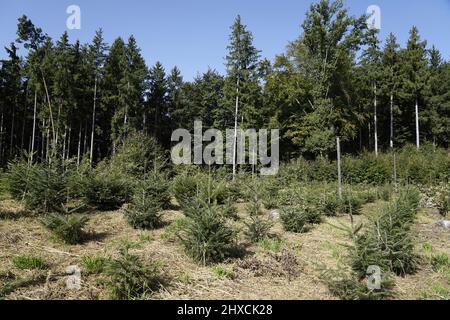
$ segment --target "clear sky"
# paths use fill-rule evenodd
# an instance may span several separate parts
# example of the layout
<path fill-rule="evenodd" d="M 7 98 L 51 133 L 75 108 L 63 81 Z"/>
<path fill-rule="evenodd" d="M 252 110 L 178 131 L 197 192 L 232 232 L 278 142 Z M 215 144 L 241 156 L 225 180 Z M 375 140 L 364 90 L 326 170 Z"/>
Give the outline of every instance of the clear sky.
<path fill-rule="evenodd" d="M 312 0 L 142 0 L 0 0 L 0 47 L 2 48 L 15 39 L 16 26 L 18 17 L 25 14 L 55 40 L 66 30 L 67 9 L 68 5 L 77 4 L 81 9 L 81 30 L 68 30 L 71 40 L 79 39 L 83 42 L 89 42 L 98 28 L 103 27 L 106 39 L 110 44 L 118 35 L 126 38 L 133 33 L 149 66 L 160 60 L 168 70 L 177 64 L 186 80 L 190 80 L 199 72 L 206 71 L 209 66 L 223 73 L 229 29 L 236 15 L 240 14 L 244 22 L 253 33 L 256 47 L 262 51 L 262 56 L 272 60 L 275 55 L 283 52 L 288 41 L 295 39 L 301 32 L 300 26 Z M 430 47 L 433 43 L 439 48 L 446 59 L 450 59 L 450 0 L 347 0 L 346 5 L 352 14 L 364 14 L 369 5 L 378 5 L 381 9 L 381 35 L 383 40 L 389 32 L 394 32 L 403 46 L 406 42 L 411 25 L 417 25 L 423 38 L 427 39 Z M 0 57 L 6 56 L 1 50 Z"/>

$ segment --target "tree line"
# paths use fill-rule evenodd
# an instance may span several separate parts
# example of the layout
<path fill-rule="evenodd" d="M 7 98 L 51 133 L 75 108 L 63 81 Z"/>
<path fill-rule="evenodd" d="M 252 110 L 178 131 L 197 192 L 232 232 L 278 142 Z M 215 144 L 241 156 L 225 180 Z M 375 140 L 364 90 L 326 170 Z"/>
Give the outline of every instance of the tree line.
<path fill-rule="evenodd" d="M 428 46 L 416 27 L 412 27 L 406 45 L 402 47 L 391 32 L 384 44 L 380 41 L 378 31 L 368 28 L 365 15 L 357 17 L 350 15 L 341 0 L 321 0 L 311 5 L 302 24 L 299 37 L 287 45 L 286 51 L 271 60 L 261 58 L 260 51 L 253 45 L 253 35 L 238 16 L 232 25 L 225 63 L 227 68 L 224 75 L 211 69 L 189 81 L 184 81 L 179 69 L 175 67 L 167 72 L 160 62 L 148 68 L 134 37 L 118 38 L 109 46 L 104 40 L 102 30 L 97 31 L 91 43 L 71 42 L 66 32 L 56 42 L 24 15 L 18 19 L 17 39 L 5 48 L 8 57 L 0 62 L 0 161 L 2 165 L 26 151 L 33 161 L 48 161 L 55 157 L 80 161 L 84 158 L 94 163 L 112 154 L 131 132 L 142 132 L 155 138 L 164 149 L 169 149 L 171 133 L 178 128 L 193 129 L 194 120 L 203 120 L 203 128 L 279 128 L 281 133 L 281 158 L 288 159 L 295 157 L 332 157 L 340 146 L 346 153 L 392 150 L 413 142 L 419 148 L 425 141 L 448 149 L 450 141 L 450 61 L 445 61 L 435 46 Z M 18 55 L 20 47 L 25 49 L 25 56 Z"/>

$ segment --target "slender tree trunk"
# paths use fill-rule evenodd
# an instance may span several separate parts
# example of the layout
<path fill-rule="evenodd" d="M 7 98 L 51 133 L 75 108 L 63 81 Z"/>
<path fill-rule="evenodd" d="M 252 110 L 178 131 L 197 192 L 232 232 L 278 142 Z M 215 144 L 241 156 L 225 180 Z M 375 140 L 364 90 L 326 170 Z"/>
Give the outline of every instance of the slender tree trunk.
<path fill-rule="evenodd" d="M 236 166 L 237 158 L 237 132 L 238 122 L 239 102 L 239 78 L 238 76 L 237 83 L 236 93 L 235 110 L 235 121 L 234 128 L 233 147 L 233 180 L 235 180 L 236 174 L 236 170 L 237 164 Z"/>
<path fill-rule="evenodd" d="M 82 125 L 80 121 L 79 133 L 78 140 L 77 158 L 77 167 L 79 167 L 80 163 L 81 147 L 82 131 Z"/>
<path fill-rule="evenodd" d="M 36 135 L 36 120 L 37 102 L 37 92 L 35 88 L 34 93 L 34 99 L 33 118 L 33 132 L 31 138 L 31 162 L 33 162 L 34 152 L 34 143 Z"/>
<path fill-rule="evenodd" d="M 3 162 L 3 152 L 4 148 L 3 141 L 3 128 L 4 118 L 4 114 L 3 111 L 1 115 L 0 126 L 0 154 L 1 160 L 0 162 Z"/>
<path fill-rule="evenodd" d="M 11 129 L 10 138 L 10 147 L 9 154 L 11 158 L 13 151 L 14 136 L 15 122 L 15 107 L 13 104 L 12 111 Z"/>
<path fill-rule="evenodd" d="M 69 125 L 68 132 L 68 139 L 66 155 L 66 159 L 70 159 L 71 143 L 71 137 L 72 127 L 73 126 Z"/>
<path fill-rule="evenodd" d="M 42 126 L 41 139 L 41 159 L 44 159 L 45 153 L 45 118 L 42 122 Z"/>
<path fill-rule="evenodd" d="M 88 152 L 87 138 L 88 132 L 88 122 L 86 119 L 85 124 L 84 140 L 83 147 L 83 154 L 87 154 L 85 153 Z"/>
<path fill-rule="evenodd" d="M 46 161 L 49 161 L 49 143 L 50 145 L 49 138 L 49 129 L 47 129 L 46 136 Z"/>
<path fill-rule="evenodd" d="M 21 137 L 20 150 L 24 150 L 24 139 L 26 138 L 24 138 L 26 122 L 26 109 L 25 112 L 23 116 L 22 126 L 21 133 Z"/>
<path fill-rule="evenodd" d="M 342 200 L 342 181 L 341 162 L 341 155 L 340 140 L 340 136 L 336 137 L 337 145 L 337 158 L 338 176 L 338 194 L 340 199 Z"/>
<path fill-rule="evenodd" d="M 394 147 L 394 123 L 393 106 L 393 93 L 391 93 L 390 98 L 390 148 L 393 149 Z"/>
<path fill-rule="evenodd" d="M 378 128 L 377 109 L 377 87 L 375 83 L 374 90 L 374 141 L 375 151 L 375 155 L 378 156 Z"/>
<path fill-rule="evenodd" d="M 94 148 L 94 144 L 95 124 L 96 110 L 97 90 L 97 74 L 95 78 L 94 93 L 93 109 L 92 116 L 92 125 L 91 132 L 90 155 L 90 163 L 92 167 L 93 161 Z"/>
<path fill-rule="evenodd" d="M 64 129 L 63 140 L 62 157 L 63 160 L 65 160 L 66 149 L 67 135 L 67 127 L 66 125 Z"/>
<path fill-rule="evenodd" d="M 53 118 L 53 114 L 51 104 L 49 93 L 46 81 L 43 73 L 41 69 L 41 71 L 42 77 L 45 91 L 49 108 L 50 120 L 52 131 L 53 141 L 57 140 L 56 139 L 55 127 Z"/>
<path fill-rule="evenodd" d="M 416 97 L 415 112 L 415 117 L 416 135 L 416 142 L 417 148 L 419 151 L 420 147 L 420 140 L 419 123 L 419 109 L 418 100 Z"/>

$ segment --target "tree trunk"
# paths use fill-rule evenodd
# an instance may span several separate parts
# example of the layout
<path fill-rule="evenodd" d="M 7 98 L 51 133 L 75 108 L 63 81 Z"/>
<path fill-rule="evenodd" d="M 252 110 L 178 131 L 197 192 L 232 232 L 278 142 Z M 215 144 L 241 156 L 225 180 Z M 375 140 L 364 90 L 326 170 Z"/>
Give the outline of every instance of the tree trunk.
<path fill-rule="evenodd" d="M 95 78 L 94 93 L 93 109 L 92 116 L 92 121 L 91 134 L 90 153 L 90 163 L 92 167 L 93 161 L 94 148 L 94 144 L 95 124 L 96 110 L 97 90 L 97 74 Z"/>
<path fill-rule="evenodd" d="M 416 99 L 415 112 L 415 116 L 416 134 L 416 142 L 417 148 L 419 151 L 420 147 L 420 140 L 419 123 L 419 110 L 418 99 Z"/>
<path fill-rule="evenodd" d="M 35 88 L 34 98 L 34 102 L 33 117 L 33 126 L 32 133 L 31 152 L 31 162 L 33 162 L 34 153 L 35 143 L 36 126 L 36 122 L 37 104 L 37 92 Z"/>
<path fill-rule="evenodd" d="M 81 147 L 82 131 L 82 125 L 80 121 L 79 133 L 78 140 L 77 161 L 77 167 L 79 167 L 80 163 Z"/>
<path fill-rule="evenodd" d="M 3 111 L 1 115 L 0 126 L 0 154 L 1 160 L 0 162 L 3 163 L 3 151 L 4 147 L 3 142 L 3 128 L 4 116 Z"/>
<path fill-rule="evenodd" d="M 377 87 L 375 84 L 374 89 L 374 139 L 375 155 L 378 156 L 378 128 L 377 109 Z"/>
<path fill-rule="evenodd" d="M 393 149 L 394 147 L 394 123 L 393 106 L 393 95 L 391 92 L 390 99 L 390 148 Z"/>
<path fill-rule="evenodd" d="M 68 135 L 67 150 L 66 159 L 70 159 L 71 143 L 72 136 L 71 138 L 72 127 L 70 124 L 68 130 Z"/>
<path fill-rule="evenodd" d="M 87 153 L 85 152 L 88 152 L 87 139 L 88 123 L 87 119 L 84 126 L 85 128 L 84 133 L 83 150 L 83 155 Z"/>
<path fill-rule="evenodd" d="M 236 169 L 237 165 L 236 166 L 237 146 L 237 131 L 238 121 L 239 101 L 239 78 L 238 76 L 237 83 L 236 93 L 235 112 L 235 121 L 234 128 L 233 147 L 233 180 L 235 180 L 236 173 Z"/>
<path fill-rule="evenodd" d="M 340 137 L 336 137 L 337 145 L 337 156 L 338 182 L 338 191 L 339 199 L 343 200 L 342 199 L 342 181 L 341 162 L 341 154 L 340 141 Z"/>
<path fill-rule="evenodd" d="M 12 109 L 12 116 L 11 125 L 10 142 L 9 154 L 11 158 L 13 151 L 14 136 L 15 118 L 15 107 L 13 104 Z"/>

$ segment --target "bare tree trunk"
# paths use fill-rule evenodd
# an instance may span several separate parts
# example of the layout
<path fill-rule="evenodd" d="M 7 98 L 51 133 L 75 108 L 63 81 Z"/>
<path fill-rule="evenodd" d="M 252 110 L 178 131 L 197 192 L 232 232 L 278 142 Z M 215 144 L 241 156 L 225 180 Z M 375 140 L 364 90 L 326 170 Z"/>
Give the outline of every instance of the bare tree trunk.
<path fill-rule="evenodd" d="M 45 119 L 43 119 L 42 124 L 41 141 L 41 159 L 44 159 L 45 153 Z"/>
<path fill-rule="evenodd" d="M 4 118 L 4 114 L 3 111 L 1 115 L 0 126 L 0 156 L 2 161 L 0 162 L 3 162 L 3 152 L 4 148 L 3 141 L 3 128 Z"/>
<path fill-rule="evenodd" d="M 418 99 L 416 98 L 415 112 L 415 116 L 416 132 L 416 142 L 417 148 L 419 151 L 420 147 L 420 140 L 419 123 L 419 110 Z"/>
<path fill-rule="evenodd" d="M 13 148 L 14 139 L 15 115 L 15 107 L 13 104 L 12 109 L 12 116 L 11 125 L 10 142 L 9 155 L 12 156 Z"/>
<path fill-rule="evenodd" d="M 53 114 L 51 105 L 49 93 L 46 81 L 43 73 L 41 69 L 41 71 L 42 77 L 45 90 L 48 104 L 49 107 L 50 121 L 52 129 L 53 140 L 55 141 L 56 139 L 55 127 L 53 118 Z"/>
<path fill-rule="evenodd" d="M 93 109 L 92 116 L 92 122 L 91 135 L 90 154 L 90 163 L 92 167 L 93 161 L 94 148 L 94 144 L 95 124 L 96 110 L 97 90 L 97 74 L 95 78 L 94 93 Z"/>
<path fill-rule="evenodd" d="M 63 160 L 65 160 L 66 149 L 67 135 L 67 127 L 66 125 L 64 129 L 63 140 L 62 157 Z"/>
<path fill-rule="evenodd" d="M 393 93 L 391 93 L 390 98 L 390 148 L 393 149 L 394 147 L 394 123 L 393 106 Z"/>
<path fill-rule="evenodd" d="M 77 167 L 79 167 L 80 163 L 81 147 L 82 131 L 82 125 L 80 121 L 79 133 L 78 140 L 77 161 Z"/>
<path fill-rule="evenodd" d="M 337 145 L 337 158 L 338 176 L 338 194 L 340 199 L 342 200 L 342 181 L 341 162 L 341 154 L 340 141 L 340 137 L 336 137 Z"/>
<path fill-rule="evenodd" d="M 21 136 L 20 150 L 24 150 L 24 137 L 26 122 L 26 115 L 24 114 L 22 123 Z M 26 111 L 25 112 L 26 114 Z"/>
<path fill-rule="evenodd" d="M 35 88 L 34 90 L 34 99 L 33 118 L 33 133 L 31 137 L 31 162 L 33 162 L 34 152 L 34 142 L 36 135 L 36 120 L 37 102 L 37 92 Z"/>
<path fill-rule="evenodd" d="M 83 155 L 87 153 L 85 152 L 88 152 L 87 140 L 88 130 L 88 122 L 86 119 L 85 124 L 84 140 L 83 147 Z"/>
<path fill-rule="evenodd" d="M 72 127 L 73 126 L 69 125 L 68 132 L 69 133 L 68 136 L 67 150 L 66 159 L 70 159 L 71 143 L 71 137 Z"/>
<path fill-rule="evenodd" d="M 234 128 L 233 147 L 233 180 L 235 180 L 236 172 L 236 167 L 237 167 L 236 163 L 237 159 L 236 160 L 237 150 L 237 130 L 238 122 L 239 102 L 239 78 L 238 76 L 237 83 L 236 93 L 235 112 L 235 123 Z"/>
<path fill-rule="evenodd" d="M 375 155 L 378 156 L 378 130 L 377 107 L 377 87 L 375 83 L 374 90 L 374 137 L 375 151 Z"/>

